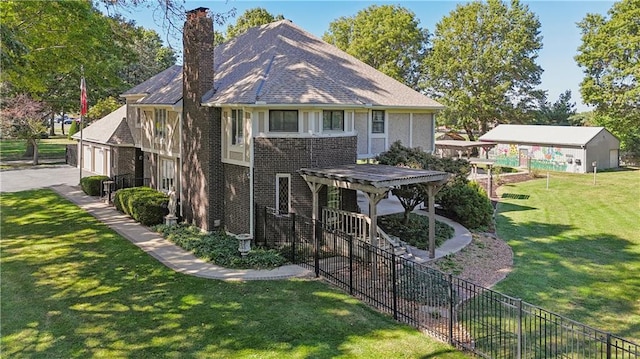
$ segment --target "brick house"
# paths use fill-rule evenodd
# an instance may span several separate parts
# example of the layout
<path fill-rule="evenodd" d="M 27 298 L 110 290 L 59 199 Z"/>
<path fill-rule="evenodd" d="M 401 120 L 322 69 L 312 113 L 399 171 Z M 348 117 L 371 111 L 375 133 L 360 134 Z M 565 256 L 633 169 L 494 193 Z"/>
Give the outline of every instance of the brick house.
<path fill-rule="evenodd" d="M 175 187 L 179 194 L 183 219 L 207 231 L 220 227 L 231 233 L 255 233 L 255 211 L 266 206 L 310 216 L 312 209 L 312 195 L 308 185 L 298 172 L 302 168 L 315 168 L 354 164 L 360 159 L 369 159 L 386 150 L 395 141 L 430 152 L 434 150 L 435 118 L 442 105 L 402 84 L 285 20 L 250 29 L 232 40 L 213 48 L 213 23 L 204 7 L 188 12 L 184 30 L 184 65 L 172 67 L 124 93 L 127 104 L 127 120 L 137 151 L 129 161 L 136 171 L 151 179 L 151 186 L 162 191 Z M 321 204 L 357 212 L 356 191 L 344 188 L 328 187 L 319 194 Z"/>

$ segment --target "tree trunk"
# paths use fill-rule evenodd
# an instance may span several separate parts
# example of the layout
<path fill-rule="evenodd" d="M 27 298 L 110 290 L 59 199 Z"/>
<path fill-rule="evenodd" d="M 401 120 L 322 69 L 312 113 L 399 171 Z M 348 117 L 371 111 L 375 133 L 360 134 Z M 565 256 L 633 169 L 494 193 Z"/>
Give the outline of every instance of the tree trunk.
<path fill-rule="evenodd" d="M 53 111 L 50 118 L 50 136 L 55 136 L 55 114 Z"/>
<path fill-rule="evenodd" d="M 409 224 L 409 216 L 412 211 L 412 209 L 409 209 L 405 208 L 404 213 L 403 224 L 404 226 L 408 226 Z"/>
<path fill-rule="evenodd" d="M 468 126 L 465 126 L 465 131 L 469 138 L 469 141 L 475 141 L 475 137 L 474 136 L 472 127 Z"/>
<path fill-rule="evenodd" d="M 38 143 L 39 142 L 35 139 L 32 139 L 33 155 L 33 165 L 38 165 L 39 163 Z"/>

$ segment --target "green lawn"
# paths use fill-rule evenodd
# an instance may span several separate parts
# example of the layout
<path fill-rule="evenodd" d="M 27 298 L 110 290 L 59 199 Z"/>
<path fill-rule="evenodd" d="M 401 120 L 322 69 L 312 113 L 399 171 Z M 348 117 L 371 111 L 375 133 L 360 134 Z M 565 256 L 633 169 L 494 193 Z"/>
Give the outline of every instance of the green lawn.
<path fill-rule="evenodd" d="M 39 158 L 59 158 L 64 160 L 66 151 L 66 144 L 75 144 L 77 141 L 71 141 L 63 136 L 57 136 L 52 138 L 39 140 Z M 24 157 L 26 146 L 26 140 L 2 140 L 0 143 L 0 160 L 5 161 L 10 160 L 31 159 L 31 157 Z"/>
<path fill-rule="evenodd" d="M 499 237 L 507 241 L 514 251 L 514 271 L 502 282 L 497 285 L 497 290 L 524 300 L 599 329 L 608 331 L 640 343 L 640 170 L 627 170 L 623 171 L 598 173 L 595 186 L 593 174 L 577 174 L 551 173 L 548 190 L 546 178 L 501 187 L 499 195 L 504 196 L 498 206 L 497 227 Z"/>
<path fill-rule="evenodd" d="M 410 327 L 398 324 L 389 317 L 380 314 L 347 295 L 315 280 L 228 282 L 187 276 L 170 270 L 79 208 L 49 190 L 2 194 L 0 211 L 2 232 L 0 264 L 2 301 L 0 305 L 2 357 L 23 358 L 168 358 L 190 357 L 201 358 L 466 358 L 465 355 L 427 337 Z"/>

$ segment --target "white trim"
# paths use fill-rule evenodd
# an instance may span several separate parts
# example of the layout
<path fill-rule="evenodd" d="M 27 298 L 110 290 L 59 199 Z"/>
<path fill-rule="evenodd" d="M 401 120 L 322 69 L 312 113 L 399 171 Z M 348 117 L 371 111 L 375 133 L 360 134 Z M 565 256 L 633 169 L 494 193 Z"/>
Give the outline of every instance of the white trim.
<path fill-rule="evenodd" d="M 280 180 L 280 178 L 287 178 L 288 180 L 288 199 L 287 208 L 288 208 L 287 212 L 290 213 L 291 211 L 291 192 L 292 188 L 291 174 L 287 173 L 277 173 L 275 179 L 275 207 L 276 211 L 278 211 L 280 207 L 280 202 L 279 204 L 280 198 L 279 199 L 280 190 L 279 186 Z"/>

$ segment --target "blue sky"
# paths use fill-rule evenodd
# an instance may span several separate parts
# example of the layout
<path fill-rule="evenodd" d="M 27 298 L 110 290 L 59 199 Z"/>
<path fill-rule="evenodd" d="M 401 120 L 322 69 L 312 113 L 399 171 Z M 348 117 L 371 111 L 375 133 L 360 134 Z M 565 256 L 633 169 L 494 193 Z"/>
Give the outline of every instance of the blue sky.
<path fill-rule="evenodd" d="M 538 63 L 544 70 L 540 89 L 547 90 L 550 101 L 555 101 L 561 93 L 568 89 L 572 90 L 572 100 L 577 103 L 578 111 L 589 110 L 581 101 L 579 84 L 583 77 L 583 73 L 573 59 L 580 44 L 580 34 L 576 24 L 584 18 L 587 13 L 599 13 L 605 15 L 614 2 L 606 1 L 523 1 L 539 17 L 543 39 L 543 49 L 539 52 Z M 413 11 L 420 22 L 420 26 L 433 33 L 436 24 L 453 10 L 460 1 L 306 1 L 299 0 L 281 1 L 264 0 L 260 1 L 225 0 L 202 1 L 187 0 L 185 6 L 186 10 L 202 6 L 210 8 L 213 12 L 225 12 L 235 7 L 238 16 L 248 9 L 262 7 L 275 15 L 281 14 L 307 31 L 319 37 L 327 30 L 330 22 L 342 16 L 353 16 L 360 10 L 374 4 L 380 5 L 385 4 L 400 5 Z M 153 21 L 153 17 L 149 10 L 126 14 L 125 16 L 136 21 L 138 25 L 154 29 L 163 35 L 163 30 Z M 180 45 L 180 41 L 172 41 L 173 45 Z M 229 19 L 232 24 L 236 19 Z"/>

